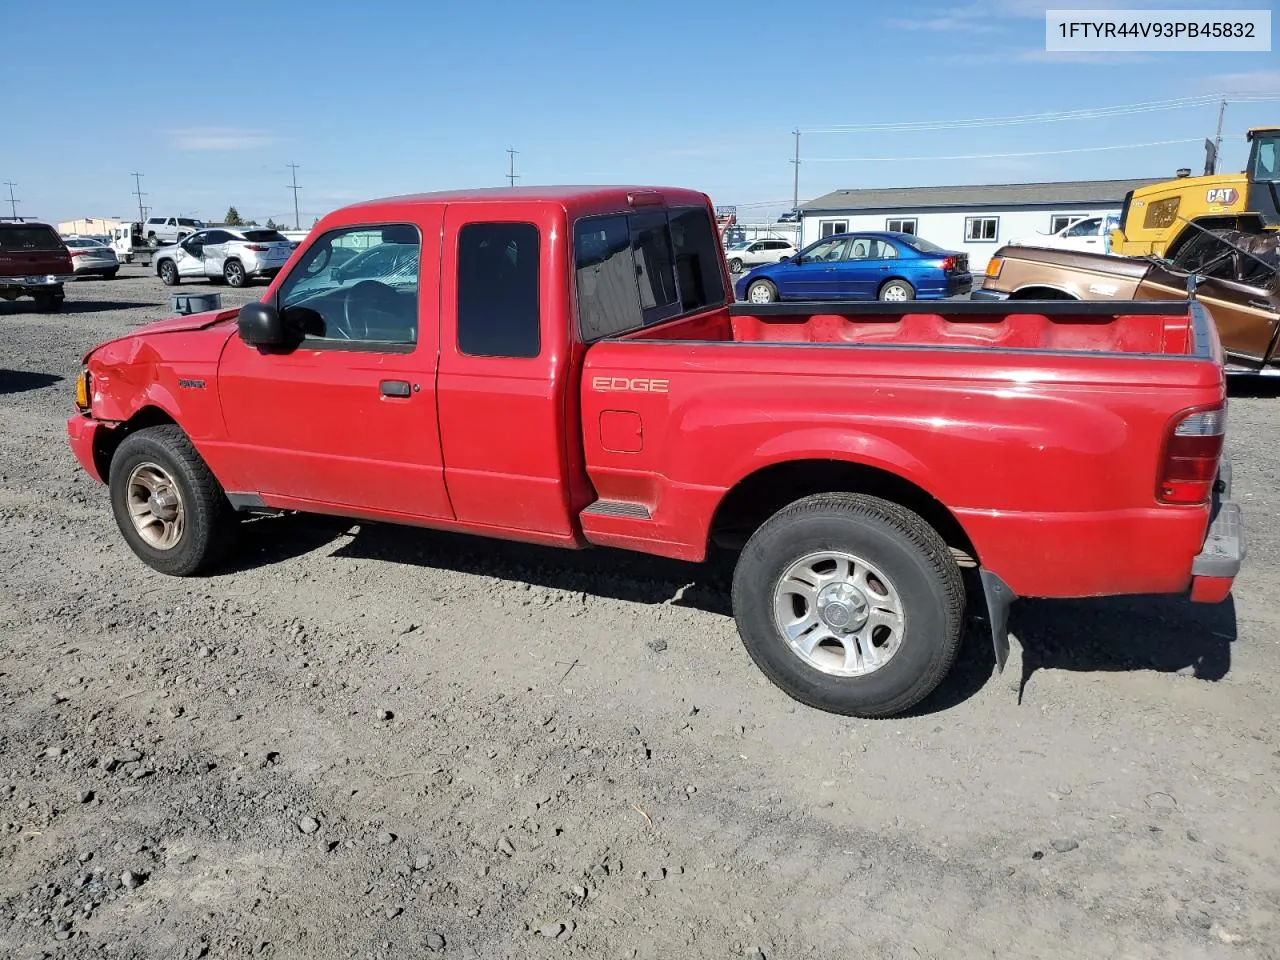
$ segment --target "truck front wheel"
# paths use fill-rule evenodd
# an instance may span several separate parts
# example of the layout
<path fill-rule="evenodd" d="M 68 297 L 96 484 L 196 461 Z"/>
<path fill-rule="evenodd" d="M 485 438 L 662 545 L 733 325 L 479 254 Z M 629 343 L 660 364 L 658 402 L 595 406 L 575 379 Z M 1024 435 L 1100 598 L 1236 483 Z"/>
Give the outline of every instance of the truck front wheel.
<path fill-rule="evenodd" d="M 817 494 L 792 503 L 765 522 L 748 541 L 735 569 L 732 594 L 735 617 L 745 648 L 762 671 L 787 694 L 806 705 L 834 713 L 869 718 L 889 717 L 906 711 L 932 692 L 951 668 L 961 641 L 965 595 L 960 571 L 943 539 L 919 516 L 894 503 L 862 494 Z"/>
<path fill-rule="evenodd" d="M 217 480 L 181 429 L 173 425 L 161 425 L 140 430 L 125 437 L 113 455 L 109 475 L 111 507 L 120 531 L 136 555 L 155 570 L 174 576 L 189 576 L 212 567 L 225 556 L 234 538 L 236 515 Z"/>

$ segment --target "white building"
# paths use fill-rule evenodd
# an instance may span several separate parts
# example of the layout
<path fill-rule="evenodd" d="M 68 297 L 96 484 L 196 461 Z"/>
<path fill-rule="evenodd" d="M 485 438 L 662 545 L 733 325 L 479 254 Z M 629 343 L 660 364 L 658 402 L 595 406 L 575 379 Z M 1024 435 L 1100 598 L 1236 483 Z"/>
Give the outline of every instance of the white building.
<path fill-rule="evenodd" d="M 1054 232 L 1075 219 L 1119 213 L 1127 192 L 1168 178 L 1136 179 L 957 186 L 850 189 L 836 191 L 801 205 L 802 245 L 807 245 L 830 234 L 852 231 L 891 231 L 912 233 L 949 250 L 968 253 L 971 272 L 982 273 L 992 254 L 1007 240 Z"/>
<path fill-rule="evenodd" d="M 82 218 L 80 219 L 60 222 L 56 225 L 58 233 L 63 236 L 78 235 L 110 235 L 115 227 L 122 225 L 125 221 L 114 218 Z"/>

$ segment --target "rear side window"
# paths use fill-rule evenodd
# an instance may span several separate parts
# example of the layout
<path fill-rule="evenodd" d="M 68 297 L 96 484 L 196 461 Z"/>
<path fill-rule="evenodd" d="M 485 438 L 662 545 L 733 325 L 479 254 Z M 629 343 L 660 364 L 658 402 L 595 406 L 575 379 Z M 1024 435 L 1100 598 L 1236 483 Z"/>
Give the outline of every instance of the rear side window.
<path fill-rule="evenodd" d="M 466 355 L 487 357 L 532 358 L 540 354 L 539 266 L 540 260 L 540 235 L 536 226 L 528 223 L 483 222 L 466 224 L 459 231 L 457 291 L 457 334 L 459 350 Z"/>
<path fill-rule="evenodd" d="M 584 339 L 589 342 L 695 311 L 723 301 L 725 293 L 714 227 L 705 208 L 692 208 L 585 218 L 574 224 L 575 281 L 580 331 Z"/>
<path fill-rule="evenodd" d="M 22 226 L 0 228 L 0 250 L 28 250 L 49 251 L 62 249 L 63 243 L 60 237 L 49 227 Z"/>

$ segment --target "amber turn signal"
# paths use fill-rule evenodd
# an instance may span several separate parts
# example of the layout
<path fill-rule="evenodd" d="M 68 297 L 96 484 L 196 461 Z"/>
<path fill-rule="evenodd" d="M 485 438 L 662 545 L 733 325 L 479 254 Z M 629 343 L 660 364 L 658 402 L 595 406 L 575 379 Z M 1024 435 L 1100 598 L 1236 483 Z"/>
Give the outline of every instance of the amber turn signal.
<path fill-rule="evenodd" d="M 85 369 L 77 379 L 76 384 L 75 402 L 77 407 L 82 411 L 90 409 L 90 373 Z"/>
<path fill-rule="evenodd" d="M 1002 269 L 1003 259 L 996 257 L 992 257 L 988 262 L 985 273 L 986 277 L 994 279 L 998 277 Z"/>

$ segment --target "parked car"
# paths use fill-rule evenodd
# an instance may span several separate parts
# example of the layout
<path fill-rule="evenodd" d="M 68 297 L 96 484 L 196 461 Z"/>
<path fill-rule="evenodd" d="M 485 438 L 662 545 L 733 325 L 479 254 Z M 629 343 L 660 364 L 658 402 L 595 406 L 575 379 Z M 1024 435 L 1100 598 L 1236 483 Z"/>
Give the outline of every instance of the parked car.
<path fill-rule="evenodd" d="M 64 284 L 74 279 L 72 259 L 65 243 L 52 226 L 41 222 L 14 219 L 0 221 L 0 299 L 12 301 L 24 296 L 33 297 L 38 312 L 51 312 L 60 309 L 65 297 Z"/>
<path fill-rule="evenodd" d="M 143 226 L 143 232 L 146 240 L 153 246 L 164 244 L 174 244 L 199 230 L 206 229 L 206 224 L 198 219 L 178 217 L 151 217 Z"/>
<path fill-rule="evenodd" d="M 699 562 L 714 543 L 738 551 L 732 606 L 744 645 L 767 676 L 800 702 L 839 713 L 886 717 L 910 708 L 937 686 L 957 656 L 968 599 L 960 565 L 971 567 L 1001 668 L 1007 654 L 1006 614 L 1013 598 L 1172 593 L 1211 603 L 1226 598 L 1245 551 L 1223 451 L 1226 401 L 1219 343 L 1205 309 L 1193 303 L 911 304 L 734 305 L 709 198 L 698 191 L 630 187 L 550 187 L 427 194 L 362 203 L 327 214 L 257 303 L 150 323 L 88 353 L 66 430 L 82 468 L 104 483 L 123 540 L 147 566 L 176 577 L 213 570 L 234 545 L 237 512 L 309 511 L 475 533 L 575 549 L 598 545 Z M 333 250 L 374 243 L 418 246 L 417 269 L 386 282 L 376 259 L 353 284 L 330 276 Z"/>
<path fill-rule="evenodd" d="M 755 303 L 768 303 L 781 300 L 875 300 L 894 301 L 943 299 L 968 293 L 972 286 L 967 254 L 944 249 L 916 235 L 892 232 L 862 232 L 833 235 L 815 242 L 789 260 L 756 268 L 737 281 L 734 289 L 738 298 Z"/>
<path fill-rule="evenodd" d="M 731 273 L 740 273 L 744 267 L 752 267 L 764 264 L 773 263 L 793 257 L 797 251 L 790 241 L 774 238 L 764 238 L 751 241 L 744 241 L 726 249 L 726 256 Z"/>
<path fill-rule="evenodd" d="M 1194 296 L 1209 309 L 1233 371 L 1256 371 L 1280 364 L 1280 283 L 1277 279 L 1277 245 L 1280 235 L 1228 231 L 1202 232 L 1181 245 L 1172 260 L 1111 256 L 1024 247 L 1005 247 L 998 250 L 989 263 L 981 287 L 972 293 L 973 300 L 1185 300 L 1189 294 L 1189 281 L 1194 280 Z"/>
<path fill-rule="evenodd" d="M 1110 242 L 1110 232 L 1119 222 L 1119 216 L 1099 216 L 1079 219 L 1054 233 L 1029 235 L 1009 240 L 1007 244 L 1015 246 L 1031 246 L 1052 249 L 1065 249 L 1105 253 L 1109 252 Z"/>
<path fill-rule="evenodd" d="M 111 247 L 96 240 L 85 237 L 74 237 L 64 240 L 71 256 L 75 276 L 99 276 L 109 279 L 114 278 L 119 272 L 120 264 L 115 252 Z"/>
<path fill-rule="evenodd" d="M 197 232 L 177 244 L 156 250 L 152 265 L 164 283 L 169 286 L 177 285 L 184 279 L 207 279 L 217 282 L 224 282 L 233 287 L 243 287 L 253 278 L 272 278 L 287 261 L 295 245 L 277 231 L 260 228 L 240 228 L 222 227 Z"/>

